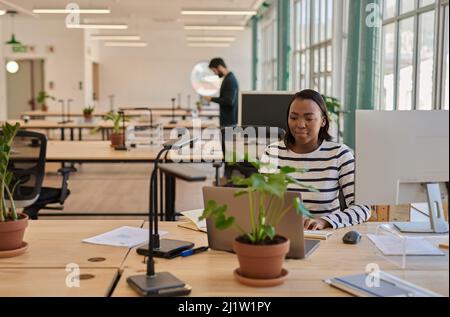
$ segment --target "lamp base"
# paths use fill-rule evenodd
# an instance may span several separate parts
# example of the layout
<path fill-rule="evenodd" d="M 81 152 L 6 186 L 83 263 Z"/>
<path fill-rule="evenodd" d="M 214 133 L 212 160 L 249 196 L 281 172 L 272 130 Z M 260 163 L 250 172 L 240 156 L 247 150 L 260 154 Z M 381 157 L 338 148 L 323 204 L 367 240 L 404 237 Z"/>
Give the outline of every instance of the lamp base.
<path fill-rule="evenodd" d="M 132 276 L 127 278 L 127 283 L 136 291 L 143 296 L 152 297 L 182 296 L 190 294 L 192 288 L 171 274 L 167 272 L 160 272 L 151 277 L 146 275 L 142 275 Z"/>
<path fill-rule="evenodd" d="M 194 247 L 194 243 L 186 241 L 166 239 L 160 239 L 160 248 L 153 248 L 153 256 L 156 257 L 170 259 L 174 258 L 180 255 L 184 251 L 188 250 Z M 142 246 L 137 249 L 137 253 L 144 256 L 148 256 L 148 244 Z"/>

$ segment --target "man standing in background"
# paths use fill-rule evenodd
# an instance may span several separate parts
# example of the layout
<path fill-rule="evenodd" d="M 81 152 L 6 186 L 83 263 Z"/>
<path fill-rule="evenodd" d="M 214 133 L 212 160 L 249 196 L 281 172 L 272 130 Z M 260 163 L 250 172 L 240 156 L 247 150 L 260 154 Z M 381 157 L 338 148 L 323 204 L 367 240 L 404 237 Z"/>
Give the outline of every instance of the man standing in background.
<path fill-rule="evenodd" d="M 238 103 L 239 85 L 237 80 L 234 74 L 230 71 L 228 69 L 223 59 L 221 58 L 215 58 L 210 61 L 209 67 L 216 75 L 223 79 L 220 91 L 220 97 L 204 97 L 207 101 L 216 103 L 220 105 L 220 127 L 230 126 L 234 126 L 237 124 L 238 110 Z"/>

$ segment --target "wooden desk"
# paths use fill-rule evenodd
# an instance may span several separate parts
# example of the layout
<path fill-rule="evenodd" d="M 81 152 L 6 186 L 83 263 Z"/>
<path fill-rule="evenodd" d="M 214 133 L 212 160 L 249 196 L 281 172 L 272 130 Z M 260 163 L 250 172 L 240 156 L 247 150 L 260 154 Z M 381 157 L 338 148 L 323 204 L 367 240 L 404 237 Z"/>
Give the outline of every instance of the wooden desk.
<path fill-rule="evenodd" d="M 34 111 L 27 111 L 22 113 L 21 116 L 22 118 L 26 116 L 30 117 L 32 119 L 44 119 L 50 117 L 55 117 L 59 118 L 63 116 L 61 111 L 50 111 L 46 112 L 38 110 Z M 172 117 L 172 111 L 170 107 L 158 107 L 156 108 L 151 108 L 154 116 Z M 204 109 L 198 113 L 199 117 L 207 117 L 212 118 L 219 117 L 219 110 L 213 109 Z M 174 116 L 178 118 L 180 117 L 182 118 L 191 116 L 191 109 L 175 109 Z M 147 115 L 147 111 L 137 111 L 129 110 L 125 112 L 127 116 L 143 116 Z M 93 117 L 103 117 L 108 114 L 109 111 L 97 111 L 93 113 Z M 80 112 L 71 112 L 70 115 L 71 118 L 79 118 L 84 116 L 81 110 Z"/>
<path fill-rule="evenodd" d="M 47 162 L 101 163 L 117 163 L 121 162 L 132 163 L 137 163 L 154 162 L 158 153 L 161 149 L 161 146 L 157 145 L 150 147 L 143 147 L 133 148 L 128 151 L 117 151 L 113 149 L 108 141 L 75 141 L 71 142 L 59 141 L 49 141 L 47 145 L 47 154 L 46 158 Z M 218 160 L 222 160 L 222 152 L 216 151 L 212 153 L 205 153 L 193 155 L 181 155 L 173 151 L 168 154 L 168 159 L 192 161 L 193 160 L 200 162 L 203 160 L 211 161 Z"/>
<path fill-rule="evenodd" d="M 118 273 L 118 269 L 98 269 L 84 268 L 80 269 L 80 273 L 81 279 L 79 283 L 79 287 L 66 287 L 66 279 L 70 272 L 66 272 L 64 268 L 53 268 L 51 269 L 0 269 L 0 297 L 107 297 L 117 277 Z"/>
<path fill-rule="evenodd" d="M 377 224 L 371 223 L 358 226 L 351 229 L 344 229 L 337 231 L 328 241 L 322 241 L 320 247 L 308 258 L 304 260 L 286 260 L 285 267 L 289 272 L 288 280 L 281 286 L 270 288 L 253 288 L 242 285 L 233 278 L 233 270 L 239 266 L 236 256 L 227 252 L 210 251 L 185 258 L 177 258 L 172 260 L 156 259 L 156 271 L 168 271 L 193 287 L 191 296 L 251 297 L 304 296 L 348 296 L 347 294 L 324 283 L 323 279 L 331 277 L 365 272 L 367 264 L 374 263 L 379 265 L 380 269 L 445 296 L 449 296 L 449 264 L 448 251 L 444 257 L 422 257 L 417 268 L 402 270 L 379 255 L 377 249 L 365 236 L 357 246 L 343 245 L 342 238 L 347 231 L 356 229 L 363 234 L 374 233 Z M 119 297 L 138 295 L 127 285 L 126 278 L 133 275 L 145 274 L 145 267 L 142 256 L 137 255 L 136 251 L 132 249 L 122 267 L 123 273 L 112 295 Z M 207 245 L 207 234 L 177 227 L 176 223 L 162 223 L 160 228 L 171 233 L 166 237 L 180 239 L 194 242 L 197 247 Z"/>
<path fill-rule="evenodd" d="M 76 263 L 82 268 L 112 268 L 116 269 L 120 268 L 130 249 L 116 247 L 96 245 L 83 243 L 82 240 L 93 236 L 107 232 L 122 226 L 142 227 L 144 221 L 136 220 L 125 221 L 111 220 L 86 220 L 82 221 L 74 220 L 65 221 L 56 220 L 52 221 L 30 221 L 24 239 L 29 245 L 28 250 L 22 255 L 17 257 L 11 258 L 0 259 L 0 267 L 1 271 L 6 268 L 65 268 L 68 263 Z M 95 262 L 96 258 L 103 258 L 104 260 Z"/>
<path fill-rule="evenodd" d="M 8 123 L 14 125 L 18 122 L 23 130 L 60 130 L 61 134 L 60 138 L 63 142 L 66 138 L 65 132 L 67 128 L 70 132 L 70 140 L 73 141 L 75 140 L 74 130 L 78 130 L 78 140 L 82 141 L 82 130 L 87 129 L 91 130 L 97 128 L 102 134 L 102 140 L 108 140 L 110 131 L 115 127 L 112 121 L 96 120 L 87 123 L 86 121 L 77 119 L 69 123 L 58 123 L 57 121 L 41 120 L 30 120 L 26 122 L 22 120 L 8 120 Z M 192 120 L 180 120 L 175 124 L 167 123 L 162 125 L 163 130 L 186 129 L 193 130 L 194 125 Z M 219 123 L 209 120 L 202 120 L 200 124 L 195 126 L 195 128 L 205 129 L 208 128 L 217 128 Z M 144 127 L 149 126 L 149 123 L 139 122 L 126 122 L 124 126 Z"/>

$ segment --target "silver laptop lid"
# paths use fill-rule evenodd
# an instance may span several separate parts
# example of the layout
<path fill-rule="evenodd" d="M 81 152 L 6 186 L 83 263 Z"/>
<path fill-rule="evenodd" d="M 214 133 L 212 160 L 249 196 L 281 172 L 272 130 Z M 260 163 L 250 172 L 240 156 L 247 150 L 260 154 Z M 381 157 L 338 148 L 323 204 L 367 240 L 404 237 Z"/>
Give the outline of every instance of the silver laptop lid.
<path fill-rule="evenodd" d="M 242 189 L 237 188 L 215 187 L 203 187 L 203 196 L 205 207 L 210 200 L 216 201 L 220 205 L 228 205 L 226 213 L 227 217 L 234 216 L 237 224 L 248 232 L 251 232 L 251 226 L 249 210 L 249 200 L 247 195 L 234 198 L 234 194 Z M 292 206 L 283 219 L 276 228 L 276 233 L 289 239 L 290 241 L 290 249 L 287 258 L 300 259 L 305 258 L 305 246 L 303 224 L 303 217 L 295 212 L 292 201 L 301 194 L 297 192 L 286 192 L 284 202 L 285 205 L 283 209 Z M 209 218 L 207 221 L 207 228 L 209 247 L 214 250 L 229 251 L 233 251 L 233 241 L 242 234 L 235 227 L 225 230 L 220 230 L 215 227 L 213 219 Z"/>

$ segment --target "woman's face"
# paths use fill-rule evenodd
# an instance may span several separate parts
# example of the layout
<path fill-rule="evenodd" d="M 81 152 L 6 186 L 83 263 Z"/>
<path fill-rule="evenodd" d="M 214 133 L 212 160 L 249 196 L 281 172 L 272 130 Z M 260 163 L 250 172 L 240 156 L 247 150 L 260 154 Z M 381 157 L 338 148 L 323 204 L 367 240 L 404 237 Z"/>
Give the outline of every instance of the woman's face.
<path fill-rule="evenodd" d="M 291 105 L 289 114 L 288 123 L 291 134 L 293 135 L 298 145 L 303 145 L 318 141 L 320 129 L 326 125 L 326 121 L 322 114 L 320 107 L 312 100 L 306 100 L 296 99 Z"/>

